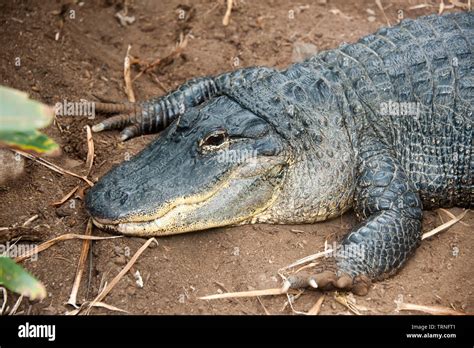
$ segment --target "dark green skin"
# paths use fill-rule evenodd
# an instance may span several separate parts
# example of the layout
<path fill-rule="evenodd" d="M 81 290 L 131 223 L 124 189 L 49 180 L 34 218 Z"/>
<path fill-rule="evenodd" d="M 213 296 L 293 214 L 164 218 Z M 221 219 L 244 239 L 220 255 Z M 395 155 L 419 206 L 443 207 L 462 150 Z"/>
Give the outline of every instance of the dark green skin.
<path fill-rule="evenodd" d="M 258 67 L 239 70 L 216 77 L 192 80 L 173 93 L 141 104 L 140 110 L 129 117 L 103 121 L 105 129 L 128 127 L 122 134 L 124 139 L 161 130 L 171 123 L 161 136 L 136 157 L 109 172 L 86 195 L 86 207 L 94 218 L 123 222 L 136 213 L 145 215 L 177 197 L 192 196 L 213 187 L 235 169 L 234 164 L 216 162 L 215 154 L 203 153 L 199 144 L 217 129 L 225 129 L 229 137 L 245 140 L 234 144 L 238 149 L 257 150 L 259 160 L 265 168 L 264 175 L 254 174 L 255 180 L 240 189 L 229 189 L 232 194 L 231 205 L 238 208 L 217 208 L 208 214 L 216 214 L 225 220 L 249 207 L 257 207 L 270 199 L 268 185 L 278 190 L 278 196 L 269 207 L 250 218 L 242 219 L 241 223 L 310 223 L 339 215 L 352 206 L 361 222 L 343 240 L 339 250 L 364 252 L 339 252 L 321 273 L 302 279 L 292 279 L 294 286 L 314 285 L 352 289 L 365 294 L 368 280 L 381 278 L 398 270 L 420 243 L 422 209 L 457 206 L 472 207 L 474 199 L 473 159 L 474 41 L 474 17 L 472 13 L 458 13 L 442 16 L 430 16 L 404 21 L 396 27 L 383 29 L 352 44 L 345 44 L 281 71 Z M 387 115 L 382 107 L 390 102 L 420 103 L 418 115 Z M 244 188 L 253 187 L 253 194 L 246 194 Z M 242 212 L 242 218 L 250 213 Z"/>

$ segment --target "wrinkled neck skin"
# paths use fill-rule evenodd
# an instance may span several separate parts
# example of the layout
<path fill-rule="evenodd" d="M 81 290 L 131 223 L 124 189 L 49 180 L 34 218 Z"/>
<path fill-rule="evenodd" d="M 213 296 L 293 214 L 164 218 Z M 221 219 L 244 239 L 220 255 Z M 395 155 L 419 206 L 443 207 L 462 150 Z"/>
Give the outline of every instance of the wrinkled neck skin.
<path fill-rule="evenodd" d="M 340 215 L 351 208 L 355 186 L 356 160 L 355 146 L 352 142 L 355 137 L 354 132 L 348 124 L 353 124 L 353 120 L 345 120 L 347 113 L 341 110 L 341 102 L 337 99 L 338 91 L 333 90 L 334 84 L 324 79 L 320 79 L 321 73 L 302 66 L 295 65 L 290 70 L 270 75 L 248 88 L 230 92 L 230 96 L 272 125 L 286 143 L 288 156 L 288 165 L 285 175 L 284 182 L 270 206 L 264 211 L 243 223 L 297 224 L 321 221 Z"/>
<path fill-rule="evenodd" d="M 292 153 L 281 188 L 276 193 L 270 206 L 263 212 L 244 222 L 245 223 L 296 224 L 319 222 L 338 216 L 351 208 L 354 189 L 355 164 L 352 147 L 344 129 L 333 130 L 331 134 L 327 134 L 321 143 L 306 149 L 298 139 L 293 139 L 293 144 L 291 145 Z"/>

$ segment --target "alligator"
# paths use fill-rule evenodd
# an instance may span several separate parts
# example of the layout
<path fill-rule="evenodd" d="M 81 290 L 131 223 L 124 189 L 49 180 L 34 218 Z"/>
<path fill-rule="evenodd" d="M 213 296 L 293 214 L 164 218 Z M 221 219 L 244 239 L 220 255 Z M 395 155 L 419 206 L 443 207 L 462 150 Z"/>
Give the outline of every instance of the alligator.
<path fill-rule="evenodd" d="M 282 70 L 265 67 L 249 67 L 216 76 L 191 79 L 170 94 L 139 103 L 96 103 L 97 110 L 120 114 L 107 118 L 93 127 L 94 132 L 120 128 L 122 141 L 144 134 L 161 132 L 158 138 L 136 156 L 114 168 L 100 179 L 86 194 L 85 205 L 97 227 L 125 235 L 140 236 L 163 236 L 224 226 L 255 223 L 288 224 L 313 223 L 336 217 L 352 208 L 360 222 L 344 237 L 333 257 L 325 259 L 321 267 L 309 274 L 291 278 L 291 286 L 327 289 L 346 289 L 362 296 L 368 292 L 372 281 L 390 276 L 400 269 L 421 242 L 422 210 L 456 206 L 472 208 L 474 200 L 473 168 L 474 34 L 474 16 L 471 11 L 442 15 L 433 15 L 404 20 L 392 27 L 384 28 L 351 44 L 345 43 Z"/>

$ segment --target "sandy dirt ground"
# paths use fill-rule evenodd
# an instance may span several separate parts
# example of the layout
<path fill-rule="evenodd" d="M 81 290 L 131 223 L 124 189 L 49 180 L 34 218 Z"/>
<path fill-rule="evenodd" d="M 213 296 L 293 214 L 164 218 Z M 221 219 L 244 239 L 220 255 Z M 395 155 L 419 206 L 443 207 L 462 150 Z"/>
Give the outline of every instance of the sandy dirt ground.
<path fill-rule="evenodd" d="M 2 31 L 0 38 L 0 83 L 28 92 L 33 98 L 51 105 L 59 101 L 97 100 L 96 96 L 117 101 L 126 101 L 123 86 L 123 63 L 128 45 L 132 45 L 131 54 L 148 63 L 171 52 L 182 33 L 190 35 L 182 57 L 137 79 L 133 85 L 137 99 L 141 100 L 170 91 L 192 77 L 215 74 L 246 66 L 263 65 L 283 68 L 301 57 L 301 48 L 319 51 L 336 47 L 343 42 L 351 42 L 384 26 L 396 23 L 400 9 L 405 17 L 413 18 L 438 11 L 439 1 L 382 0 L 386 17 L 373 1 L 327 1 L 240 0 L 234 8 L 227 28 L 221 24 L 226 8 L 224 1 L 198 0 L 134 1 L 128 8 L 128 15 L 135 17 L 135 23 L 121 26 L 114 14 L 122 9 L 120 1 L 13 1 L 0 3 L 0 20 Z M 240 291 L 280 286 L 278 269 L 300 258 L 324 249 L 324 243 L 342 238 L 356 222 L 353 213 L 348 213 L 340 218 L 313 225 L 289 226 L 256 225 L 222 228 L 196 233 L 160 238 L 159 245 L 145 251 L 131 270 L 108 295 L 104 302 L 135 314 L 291 314 L 286 296 L 204 301 L 197 297 L 222 291 Z M 446 231 L 424 241 L 414 256 L 397 275 L 375 284 L 367 296 L 353 298 L 369 314 L 397 314 L 396 301 L 450 307 L 463 312 L 474 312 L 474 252 L 473 215 L 470 211 L 463 220 Z M 76 186 L 84 184 L 76 178 L 61 175 L 28 160 L 21 176 L 0 185 L 0 227 L 14 226 L 39 215 L 30 225 L 34 232 L 29 244 L 50 239 L 66 233 L 84 234 L 88 218 L 81 199 L 76 198 L 60 207 L 51 206 Z M 41 302 L 22 301 L 17 312 L 33 314 L 60 314 L 72 309 L 66 305 L 74 279 L 82 242 L 75 240 L 60 243 L 41 253 L 37 261 L 25 261 L 24 266 L 45 283 L 49 296 Z M 93 299 L 105 282 L 110 282 L 145 241 L 139 237 L 94 242 L 78 296 L 79 302 Z M 87 150 L 85 126 L 103 119 L 106 115 L 98 115 L 95 121 L 80 117 L 58 117 L 56 124 L 44 130 L 61 145 L 62 154 L 50 161 L 78 173 L 84 173 Z M 126 158 L 144 148 L 157 135 L 143 136 L 121 144 L 116 131 L 94 134 L 95 160 L 90 177 L 95 180 Z M 328 292 L 321 308 L 321 314 L 351 314 L 349 310 L 336 301 L 333 292 Z M 317 291 L 306 291 L 293 302 L 295 310 L 308 311 L 322 294 Z M 450 219 L 444 212 L 426 211 L 422 230 L 427 231 Z M 145 286 L 138 287 L 133 274 L 140 271 Z M 9 295 L 8 305 L 12 306 L 18 297 Z M 93 235 L 109 236 L 104 232 L 94 228 Z M 104 309 L 94 309 L 92 313 L 114 313 Z M 458 216 L 462 209 L 452 208 L 451 212 Z"/>

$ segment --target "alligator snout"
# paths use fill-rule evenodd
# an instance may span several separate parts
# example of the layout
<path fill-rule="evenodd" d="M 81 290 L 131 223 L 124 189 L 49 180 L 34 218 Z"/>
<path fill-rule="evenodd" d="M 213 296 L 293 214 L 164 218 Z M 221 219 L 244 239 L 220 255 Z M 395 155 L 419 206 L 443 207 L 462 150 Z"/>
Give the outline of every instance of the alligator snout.
<path fill-rule="evenodd" d="M 104 182 L 99 182 L 92 188 L 88 192 L 85 198 L 85 204 L 86 208 L 92 217 L 110 221 L 116 221 L 121 219 L 125 216 L 122 212 L 130 197 L 131 193 L 119 186 L 113 183 L 109 183 L 108 185 L 104 185 Z"/>

